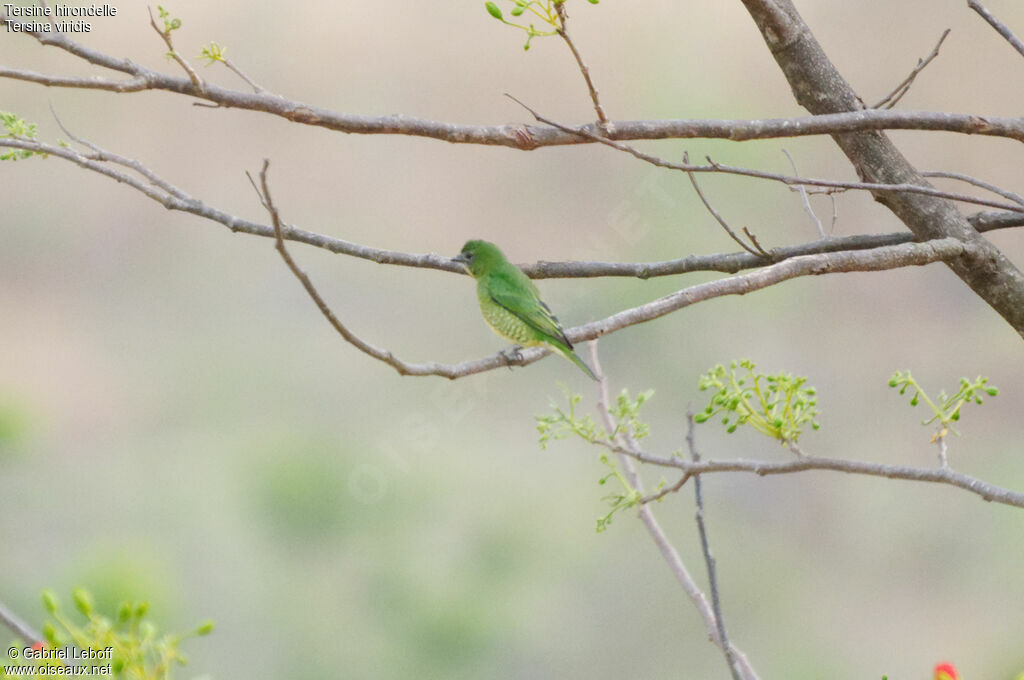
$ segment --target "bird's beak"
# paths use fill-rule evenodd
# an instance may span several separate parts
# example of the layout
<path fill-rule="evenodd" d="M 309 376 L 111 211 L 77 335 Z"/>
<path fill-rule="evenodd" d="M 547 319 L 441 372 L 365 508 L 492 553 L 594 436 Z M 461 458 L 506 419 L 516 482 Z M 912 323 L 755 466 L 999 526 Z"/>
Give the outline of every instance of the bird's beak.
<path fill-rule="evenodd" d="M 456 263 L 462 266 L 463 268 L 468 269 L 468 261 L 461 252 L 460 254 L 452 258 L 451 257 L 452 262 Z"/>

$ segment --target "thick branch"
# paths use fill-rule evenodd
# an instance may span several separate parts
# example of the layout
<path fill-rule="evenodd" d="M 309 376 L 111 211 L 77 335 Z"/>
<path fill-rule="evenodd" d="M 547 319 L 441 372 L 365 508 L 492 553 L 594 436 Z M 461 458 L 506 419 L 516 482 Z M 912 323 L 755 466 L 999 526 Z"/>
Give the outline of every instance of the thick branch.
<path fill-rule="evenodd" d="M 950 268 L 1024 337 L 1024 275 L 994 246 L 978 234 L 950 201 L 934 196 L 904 192 L 875 192 L 876 199 L 895 213 L 919 239 L 953 237 L 978 246 L 973 256 L 947 261 Z M 773 55 L 789 82 L 797 101 L 814 115 L 864 111 L 864 104 L 828 58 L 790 0 L 743 0 Z M 885 184 L 930 185 L 882 132 L 852 132 L 832 135 L 864 181 Z"/>

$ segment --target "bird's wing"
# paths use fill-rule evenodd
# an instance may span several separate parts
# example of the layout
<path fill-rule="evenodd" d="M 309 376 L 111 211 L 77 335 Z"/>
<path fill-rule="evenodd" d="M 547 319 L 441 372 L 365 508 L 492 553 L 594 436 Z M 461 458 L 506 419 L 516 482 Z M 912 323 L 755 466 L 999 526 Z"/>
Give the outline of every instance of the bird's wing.
<path fill-rule="evenodd" d="M 540 299 L 538 291 L 529 278 L 516 268 L 516 272 L 501 272 L 493 274 L 488 282 L 487 288 L 491 298 L 495 303 L 512 313 L 532 328 L 540 333 L 565 344 L 569 350 L 573 347 L 567 338 L 558 320 L 547 305 Z"/>

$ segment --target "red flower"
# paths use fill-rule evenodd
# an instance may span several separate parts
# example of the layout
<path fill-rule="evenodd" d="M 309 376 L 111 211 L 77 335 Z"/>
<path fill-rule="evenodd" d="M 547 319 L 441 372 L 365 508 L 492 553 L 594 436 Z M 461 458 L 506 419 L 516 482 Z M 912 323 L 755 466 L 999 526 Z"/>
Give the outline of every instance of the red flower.
<path fill-rule="evenodd" d="M 934 673 L 934 680 L 961 680 L 959 673 L 953 664 L 948 662 L 944 662 L 935 666 Z"/>

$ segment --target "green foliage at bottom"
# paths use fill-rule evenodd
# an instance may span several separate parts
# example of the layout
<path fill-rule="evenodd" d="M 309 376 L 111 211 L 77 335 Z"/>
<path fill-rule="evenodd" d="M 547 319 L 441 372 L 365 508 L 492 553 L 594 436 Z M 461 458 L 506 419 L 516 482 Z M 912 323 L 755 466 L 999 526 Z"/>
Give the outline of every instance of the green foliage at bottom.
<path fill-rule="evenodd" d="M 213 630 L 213 621 L 207 621 L 186 634 L 160 634 L 156 625 L 147 618 L 149 607 L 147 602 L 123 603 L 109 616 L 97 611 L 92 595 L 83 588 L 72 590 L 72 598 L 77 615 L 64 611 L 56 595 L 48 590 L 42 593 L 43 606 L 51 618 L 44 623 L 41 632 L 44 639 L 31 646 L 13 644 L 9 647 L 7 664 L 0 666 L 0 678 L 45 678 L 68 675 L 95 675 L 140 680 L 168 680 L 175 665 L 185 666 L 186 658 L 179 649 L 181 642 L 190 637 L 205 636 Z"/>

